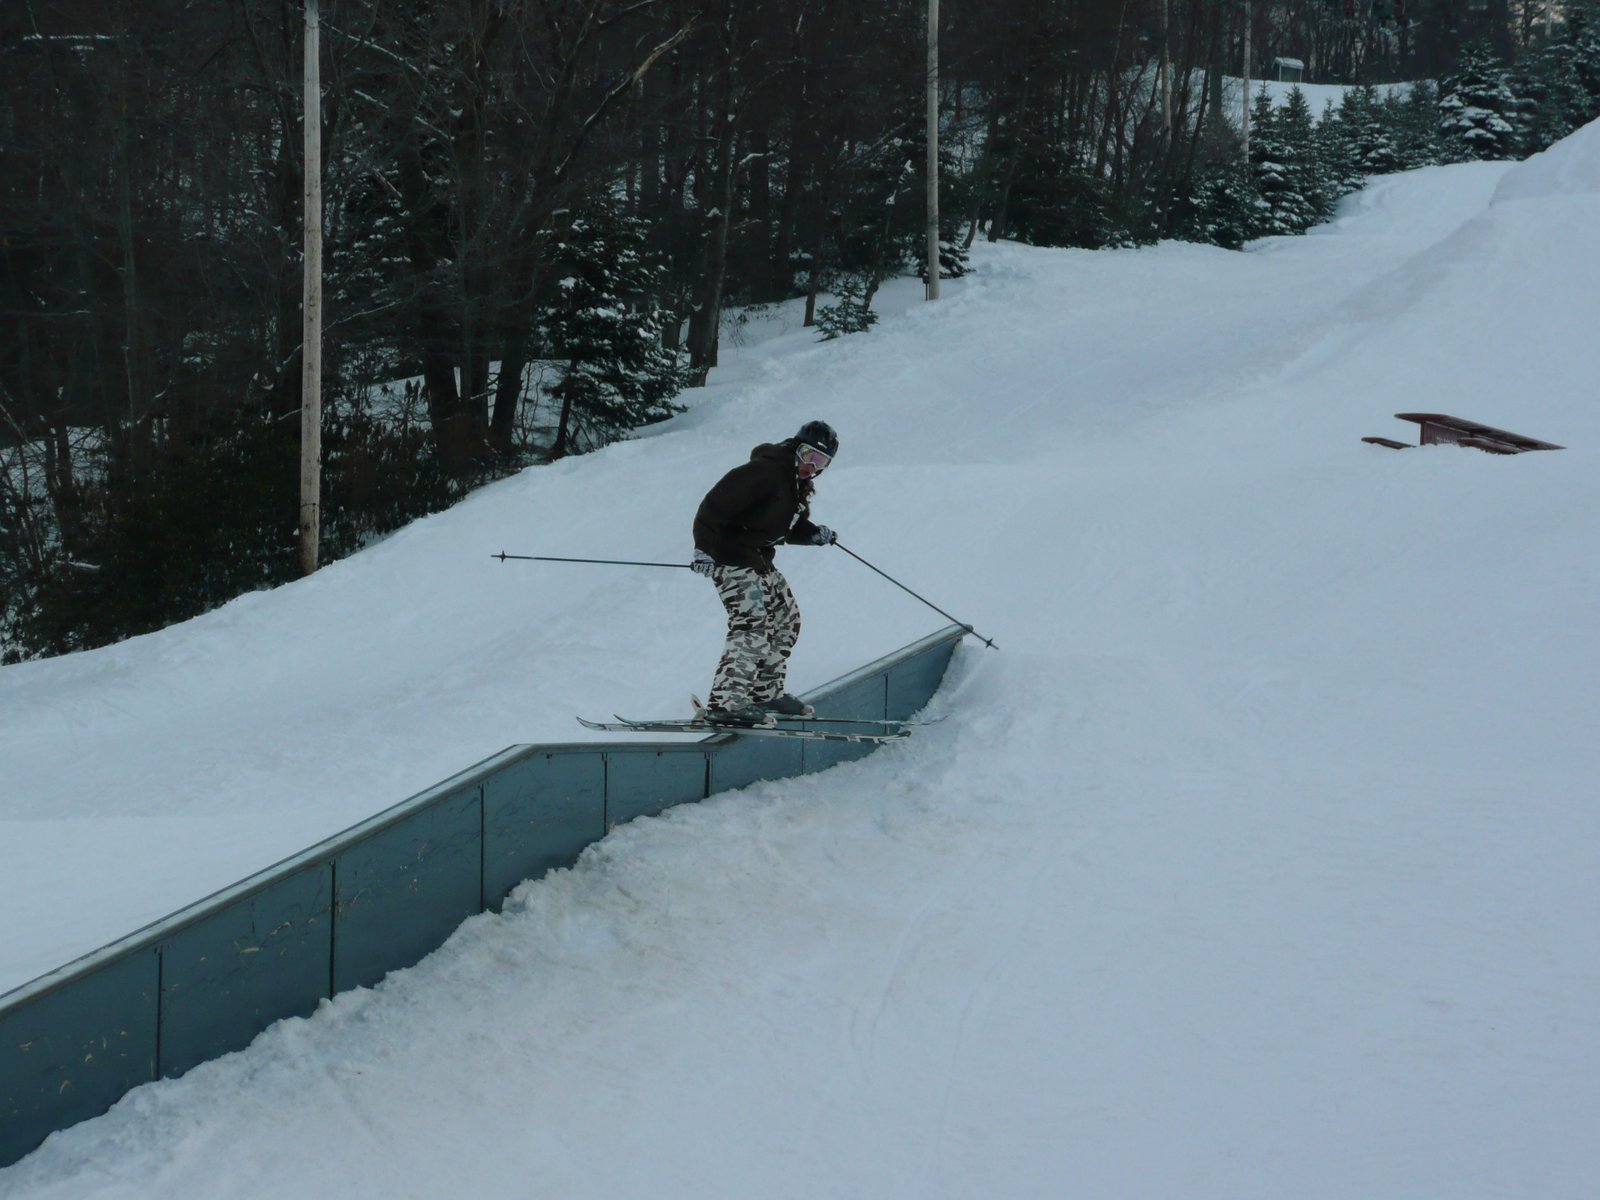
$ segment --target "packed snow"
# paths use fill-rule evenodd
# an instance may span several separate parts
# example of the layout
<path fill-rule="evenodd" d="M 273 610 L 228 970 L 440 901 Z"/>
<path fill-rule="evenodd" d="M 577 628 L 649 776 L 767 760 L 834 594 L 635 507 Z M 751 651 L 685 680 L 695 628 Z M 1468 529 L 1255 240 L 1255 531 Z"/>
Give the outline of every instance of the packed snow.
<path fill-rule="evenodd" d="M 690 517 L 704 489 L 756 444 L 822 417 L 843 435 L 814 512 L 846 544 L 999 642 L 962 647 L 934 709 L 947 720 L 865 760 L 632 822 L 414 967 L 271 1029 L 247 1050 L 138 1091 L 0 1175 L 7 1200 L 101 1197 L 976 1197 L 1574 1197 L 1594 1194 L 1600 1102 L 1600 746 L 1596 740 L 1600 266 L 1600 124 L 1527 163 L 1434 168 L 1376 181 L 1309 237 L 1255 243 L 1243 254 L 1187 244 L 1098 254 L 979 244 L 973 273 L 927 306 L 903 283 L 872 333 L 819 344 L 786 307 L 750 324 L 690 413 L 604 452 L 525 472 L 304 581 L 111 649 L 0 669 L 3 984 L 12 986 L 358 820 L 511 743 L 580 740 L 573 714 L 674 714 L 706 683 L 721 642 L 721 612 L 708 585 L 687 572 L 494 562 L 493 551 L 687 561 Z M 791 680 L 802 691 L 942 626 L 945 621 L 835 550 L 792 547 L 779 555 L 807 617 Z M 1444 411 L 1569 447 L 1506 458 L 1445 446 L 1388 451 L 1361 436 L 1415 437 L 1397 411 Z"/>

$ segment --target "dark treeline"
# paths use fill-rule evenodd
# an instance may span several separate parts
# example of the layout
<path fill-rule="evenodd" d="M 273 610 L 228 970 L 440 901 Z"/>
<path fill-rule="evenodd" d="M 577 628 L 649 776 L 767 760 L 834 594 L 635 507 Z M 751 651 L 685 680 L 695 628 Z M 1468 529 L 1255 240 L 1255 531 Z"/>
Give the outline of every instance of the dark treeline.
<path fill-rule="evenodd" d="M 598 445 L 674 411 L 674 396 L 715 367 L 727 308 L 804 297 L 807 317 L 829 335 L 866 326 L 880 284 L 916 268 L 924 224 L 924 0 L 322 0 L 326 250 L 324 554 L 335 557 L 509 469 Z M 237 0 L 151 12 L 129 0 L 7 0 L 0 12 L 0 630 L 11 656 L 66 652 L 149 630 L 294 574 L 300 368 L 302 0 Z M 1528 152 L 1593 114 L 1600 90 L 1594 9 L 1522 0 L 942 0 L 942 237 L 951 274 L 977 236 L 1098 247 L 1179 235 L 1227 243 L 1296 224 L 1259 217 L 1296 143 L 1269 115 L 1246 168 L 1222 79 L 1241 73 L 1248 12 L 1251 75 L 1292 56 L 1319 82 L 1369 82 L 1486 69 L 1507 100 L 1442 90 L 1402 113 L 1371 98 L 1368 110 L 1434 140 L 1425 160 L 1346 141 L 1337 165 L 1318 165 L 1318 205 L 1368 172 L 1453 156 L 1439 122 L 1503 111 L 1508 128 L 1465 143 L 1480 157 Z"/>

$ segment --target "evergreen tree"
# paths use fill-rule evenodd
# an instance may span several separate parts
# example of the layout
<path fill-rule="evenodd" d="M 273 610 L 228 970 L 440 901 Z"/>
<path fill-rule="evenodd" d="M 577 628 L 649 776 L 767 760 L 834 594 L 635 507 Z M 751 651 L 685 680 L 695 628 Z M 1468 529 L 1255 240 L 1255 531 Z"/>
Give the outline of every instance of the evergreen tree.
<path fill-rule="evenodd" d="M 1258 92 L 1252 104 L 1249 131 L 1249 158 L 1254 202 L 1248 237 L 1281 235 L 1292 231 L 1284 227 L 1275 203 L 1278 195 L 1288 189 L 1289 172 L 1283 149 L 1276 136 L 1275 113 L 1267 89 L 1263 86 Z"/>
<path fill-rule="evenodd" d="M 1326 139 L 1318 136 L 1317 125 L 1304 92 L 1297 86 L 1291 89 L 1279 121 L 1280 135 L 1291 150 L 1296 160 L 1296 181 L 1304 199 L 1309 219 L 1302 229 L 1329 219 L 1337 198 L 1345 192 L 1335 177 L 1326 151 Z"/>
<path fill-rule="evenodd" d="M 663 348 L 664 311 L 655 299 L 662 291 L 659 269 L 645 257 L 646 229 L 642 221 L 623 212 L 615 200 L 597 194 L 556 241 L 551 269 L 556 295 L 540 314 L 539 335 L 543 356 L 553 361 L 559 379 L 548 391 L 562 406 L 551 457 L 565 456 L 580 433 L 591 443 L 609 442 L 632 428 L 665 418 L 682 409 L 671 402 L 684 383 L 684 371 L 676 356 Z"/>
<path fill-rule="evenodd" d="M 1600 0 L 1576 0 L 1568 5 L 1566 22 L 1562 41 L 1573 48 L 1573 68 L 1587 98 L 1584 123 L 1600 115 Z"/>
<path fill-rule="evenodd" d="M 1269 94 L 1263 86 L 1252 108 L 1251 160 L 1259 199 L 1257 235 L 1299 234 L 1326 217 L 1332 206 L 1331 194 L 1314 146 L 1313 125 L 1308 102 L 1300 88 L 1292 88 L 1286 106 L 1280 111 L 1273 108 Z"/>
<path fill-rule="evenodd" d="M 1142 196 L 1128 195 L 1120 205 L 1107 179 L 1096 173 L 1085 151 L 1068 146 L 1035 141 L 1021 161 L 1008 200 L 1007 229 L 1016 239 L 1036 245 L 1067 246 L 1094 249 L 1131 246 L 1151 236 Z"/>
<path fill-rule="evenodd" d="M 1338 110 L 1330 101 L 1316 130 L 1320 158 L 1328 178 L 1340 194 L 1355 190 L 1364 184 L 1367 174 L 1361 167 L 1363 123 L 1375 119 L 1370 110 L 1362 109 L 1355 89 L 1345 93 Z"/>
<path fill-rule="evenodd" d="M 1317 118 L 1313 117 L 1305 93 L 1297 88 L 1290 88 L 1290 95 L 1277 122 L 1283 137 L 1298 155 L 1298 183 L 1310 214 L 1310 221 L 1306 229 L 1331 217 L 1334 203 L 1350 189 L 1339 186 L 1324 138 L 1318 135 Z"/>
<path fill-rule="evenodd" d="M 1420 80 L 1412 84 L 1404 99 L 1392 96 L 1383 104 L 1386 122 L 1392 131 L 1400 169 L 1410 169 L 1437 164 L 1443 160 L 1443 144 L 1439 128 L 1438 92 L 1432 81 Z"/>
<path fill-rule="evenodd" d="M 1343 164 L 1346 170 L 1339 181 L 1349 190 L 1370 176 L 1390 173 L 1402 168 L 1394 123 L 1373 85 L 1367 84 L 1346 91 L 1339 109 L 1337 122 L 1346 159 Z M 1355 183 L 1351 182 L 1351 174 L 1360 177 Z"/>
<path fill-rule="evenodd" d="M 1578 71 L 1578 52 L 1571 43 L 1562 41 L 1550 44 L 1524 59 L 1510 79 L 1509 85 L 1517 100 L 1515 127 L 1518 135 L 1520 152 L 1524 155 L 1538 153 L 1571 133 L 1589 119 L 1589 99 Z"/>
<path fill-rule="evenodd" d="M 1193 191 L 1193 199 L 1188 206 L 1180 206 L 1176 224 L 1182 236 L 1236 250 L 1256 234 L 1260 201 L 1250 169 L 1237 159 L 1222 164 L 1201 176 Z"/>
<path fill-rule="evenodd" d="M 1230 124 L 1213 116 L 1202 128 L 1193 173 L 1187 178 L 1178 175 L 1171 180 L 1163 236 L 1217 245 L 1229 249 L 1239 249 L 1253 234 L 1257 198 L 1254 188 L 1252 171 L 1244 158 L 1237 132 Z"/>
<path fill-rule="evenodd" d="M 939 168 L 941 193 L 939 243 L 939 270 L 941 279 L 961 278 L 969 271 L 970 257 L 959 228 L 962 217 L 971 202 L 970 183 L 962 174 L 955 155 L 947 145 L 941 144 L 939 151 Z M 925 244 L 919 247 L 916 261 L 918 277 L 926 284 L 927 271 Z M 925 232 L 926 225 L 925 190 L 922 217 Z M 924 163 L 926 158 L 924 141 Z"/>
<path fill-rule="evenodd" d="M 1515 98 L 1506 84 L 1504 66 L 1486 43 L 1475 43 L 1463 51 L 1455 74 L 1442 83 L 1439 103 L 1439 125 L 1447 159 L 1451 161 L 1493 160 L 1515 158 L 1517 149 L 1517 135 L 1513 123 L 1517 109 Z"/>
<path fill-rule="evenodd" d="M 835 303 L 822 306 L 816 314 L 816 326 L 821 332 L 821 340 L 832 340 L 848 334 L 865 332 L 877 322 L 877 314 L 873 312 L 865 298 L 868 284 L 861 276 L 844 275 L 832 285 L 837 298 Z"/>
<path fill-rule="evenodd" d="M 952 279 L 964 277 L 970 268 L 970 255 L 966 247 L 959 241 L 941 233 L 938 252 L 940 279 Z M 926 285 L 928 277 L 927 263 L 925 257 L 918 260 L 917 273 L 918 277 Z M 941 218 L 941 227 L 946 223 Z"/>
<path fill-rule="evenodd" d="M 835 270 L 864 278 L 861 304 L 869 310 L 879 286 L 918 260 L 925 221 L 921 200 L 925 193 L 918 165 L 926 160 L 926 143 L 921 137 L 896 137 L 853 154 L 848 175 L 847 201 L 836 208 L 834 220 L 840 236 Z"/>

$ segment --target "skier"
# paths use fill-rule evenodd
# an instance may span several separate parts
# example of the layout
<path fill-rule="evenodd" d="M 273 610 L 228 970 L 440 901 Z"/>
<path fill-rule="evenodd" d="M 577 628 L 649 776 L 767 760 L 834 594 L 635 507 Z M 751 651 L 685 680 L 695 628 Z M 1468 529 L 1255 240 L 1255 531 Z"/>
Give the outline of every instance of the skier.
<path fill-rule="evenodd" d="M 815 480 L 837 452 L 838 436 L 825 421 L 809 421 L 789 440 L 755 447 L 748 462 L 727 473 L 704 497 L 695 517 L 693 570 L 712 580 L 728 615 L 727 639 L 703 716 L 713 724 L 754 727 L 774 725 L 777 716 L 812 716 L 812 708 L 784 690 L 787 661 L 800 632 L 800 614 L 787 581 L 773 563 L 776 544 L 830 545 L 837 539 L 830 528 L 812 523 L 809 512 Z"/>

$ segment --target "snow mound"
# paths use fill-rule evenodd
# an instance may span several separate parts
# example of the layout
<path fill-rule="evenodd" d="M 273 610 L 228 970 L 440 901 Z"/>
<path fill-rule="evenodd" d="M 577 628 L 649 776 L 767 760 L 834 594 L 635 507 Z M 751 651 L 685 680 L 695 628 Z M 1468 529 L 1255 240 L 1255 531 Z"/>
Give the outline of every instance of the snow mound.
<path fill-rule="evenodd" d="M 1492 204 L 1556 196 L 1600 194 L 1600 119 L 1576 131 L 1547 150 L 1513 167 L 1502 180 L 1493 199 Z"/>
<path fill-rule="evenodd" d="M 1600 413 L 1588 399 L 1594 392 L 1594 359 L 1573 349 L 1590 344 L 1600 323 L 1600 290 L 1594 286 L 1595 265 L 1600 262 L 1600 125 L 1597 121 L 1525 163 L 1477 163 L 1435 168 L 1438 186 L 1492 185 L 1484 210 L 1446 236 L 1399 259 L 1390 271 L 1355 291 L 1340 306 L 1345 328 L 1334 340 L 1351 363 L 1338 382 L 1366 411 L 1443 411 L 1562 444 L 1576 452 L 1600 442 Z M 1367 204 L 1382 202 L 1384 184 L 1368 189 Z M 1408 194 L 1427 176 L 1405 183 Z"/>

